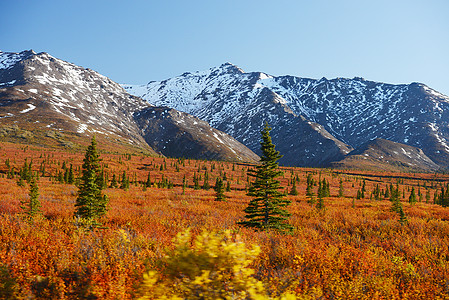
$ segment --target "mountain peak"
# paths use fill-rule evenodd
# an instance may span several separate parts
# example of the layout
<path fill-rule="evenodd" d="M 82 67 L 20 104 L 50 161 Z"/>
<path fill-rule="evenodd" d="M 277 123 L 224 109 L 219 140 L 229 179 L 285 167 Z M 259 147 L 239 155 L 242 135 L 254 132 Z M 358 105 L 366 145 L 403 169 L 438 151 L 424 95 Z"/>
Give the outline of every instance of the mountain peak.
<path fill-rule="evenodd" d="M 141 99 L 130 95 L 118 84 L 96 72 L 56 58 L 45 52 L 36 53 L 32 49 L 17 53 L 0 53 L 0 129 L 3 133 L 0 140 L 17 141 L 17 132 L 26 132 L 23 138 L 30 143 L 34 142 L 76 149 L 88 137 L 95 133 L 114 150 L 124 148 L 151 154 L 161 153 L 165 155 L 201 159 L 205 158 L 226 160 L 255 162 L 259 159 L 256 154 L 230 136 L 213 128 L 206 122 L 185 113 L 178 112 L 173 109 L 155 107 Z M 196 79 L 202 75 L 197 73 L 186 77 Z M 217 73 L 227 75 L 223 70 L 216 69 Z M 226 72 L 232 71 L 233 66 L 228 66 Z M 13 131 L 9 130 L 12 126 L 19 129 Z"/>
<path fill-rule="evenodd" d="M 25 50 L 21 52 L 20 53 L 20 54 L 31 55 L 36 55 L 37 53 L 32 49 L 28 50 Z"/>
<path fill-rule="evenodd" d="M 130 90 L 155 105 L 164 105 L 190 113 L 208 122 L 213 126 L 229 134 L 249 147 L 257 153 L 259 146 L 259 137 L 260 127 L 266 119 L 273 128 L 273 140 L 285 154 L 281 163 L 300 166 L 321 166 L 335 158 L 347 154 L 348 147 L 357 148 L 366 142 L 378 137 L 420 148 L 431 160 L 445 168 L 449 168 L 449 133 L 444 130 L 449 122 L 445 111 L 449 110 L 449 98 L 423 85 L 398 85 L 369 81 L 362 78 L 312 79 L 290 76 L 272 76 L 259 72 L 246 73 L 236 66 L 228 62 L 204 72 L 198 72 L 197 76 L 173 78 L 159 83 L 155 82 L 148 88 L 139 90 Z M 320 130 L 311 131 L 309 127 Z"/>
<path fill-rule="evenodd" d="M 226 62 L 219 66 L 221 67 L 218 68 L 225 70 L 230 73 L 245 73 L 242 69 L 235 65 L 229 62 Z"/>
<path fill-rule="evenodd" d="M 30 50 L 26 50 L 19 53 L 11 52 L 4 52 L 0 51 L 0 69 L 8 69 L 15 65 L 18 62 L 22 60 L 27 59 L 36 54 L 31 48 Z"/>

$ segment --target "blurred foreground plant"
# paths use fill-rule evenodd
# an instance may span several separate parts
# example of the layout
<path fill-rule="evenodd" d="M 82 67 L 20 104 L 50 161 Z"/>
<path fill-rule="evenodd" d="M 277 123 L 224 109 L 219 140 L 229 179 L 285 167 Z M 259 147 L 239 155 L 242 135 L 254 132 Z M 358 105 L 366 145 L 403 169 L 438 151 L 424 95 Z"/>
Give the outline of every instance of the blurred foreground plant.
<path fill-rule="evenodd" d="M 139 290 L 140 299 L 269 299 L 266 294 L 262 283 L 253 277 L 254 271 L 249 266 L 260 253 L 260 247 L 255 245 L 248 247 L 242 242 L 238 236 L 232 236 L 229 230 L 221 234 L 204 231 L 193 239 L 189 230 L 178 234 L 174 240 L 175 248 L 167 254 L 163 260 L 165 267 L 161 274 L 153 270 L 144 274 L 143 282 Z M 292 295 L 285 295 L 278 299 L 290 300 L 297 299 Z"/>

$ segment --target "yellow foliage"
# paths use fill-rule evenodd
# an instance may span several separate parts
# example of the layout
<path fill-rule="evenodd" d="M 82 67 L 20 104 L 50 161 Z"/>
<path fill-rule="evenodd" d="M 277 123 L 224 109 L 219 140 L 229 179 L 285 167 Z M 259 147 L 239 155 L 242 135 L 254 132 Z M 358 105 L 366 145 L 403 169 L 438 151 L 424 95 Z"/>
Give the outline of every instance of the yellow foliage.
<path fill-rule="evenodd" d="M 161 275 L 154 271 L 150 271 L 144 274 L 144 278 L 140 290 L 140 299 L 247 299 L 262 300 L 269 299 L 265 294 L 263 284 L 253 277 L 254 270 L 248 267 L 259 254 L 261 249 L 257 246 L 247 247 L 238 236 L 232 236 L 230 232 L 218 233 L 204 231 L 192 240 L 191 234 L 188 230 L 178 234 L 174 241 L 175 247 L 164 259 L 165 269 Z M 292 300 L 297 298 L 293 295 L 289 294 L 283 296 L 278 300 Z"/>

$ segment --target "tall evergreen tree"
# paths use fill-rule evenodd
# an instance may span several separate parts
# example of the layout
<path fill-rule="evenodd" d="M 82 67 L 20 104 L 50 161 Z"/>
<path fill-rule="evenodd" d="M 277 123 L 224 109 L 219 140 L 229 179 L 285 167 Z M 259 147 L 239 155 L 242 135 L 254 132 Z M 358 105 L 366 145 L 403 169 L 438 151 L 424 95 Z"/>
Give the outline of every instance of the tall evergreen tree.
<path fill-rule="evenodd" d="M 182 188 L 182 194 L 185 195 L 187 184 L 187 180 L 185 175 L 185 173 L 183 177 Z"/>
<path fill-rule="evenodd" d="M 313 191 L 313 187 L 314 181 L 311 173 L 310 172 L 307 176 L 307 181 L 306 196 L 312 197 L 314 195 Z"/>
<path fill-rule="evenodd" d="M 72 184 L 76 181 L 75 180 L 73 172 L 73 166 L 71 163 L 70 166 L 68 173 L 68 178 L 67 183 Z"/>
<path fill-rule="evenodd" d="M 199 179 L 195 172 L 194 171 L 193 180 L 194 184 L 194 188 L 195 190 L 199 190 L 200 189 L 199 180 Z"/>
<path fill-rule="evenodd" d="M 340 179 L 339 186 L 339 191 L 338 196 L 340 197 L 344 197 L 344 192 L 343 181 L 344 180 Z"/>
<path fill-rule="evenodd" d="M 114 173 L 110 184 L 111 189 L 112 188 L 116 188 L 118 187 L 118 183 L 116 177 L 116 176 Z"/>
<path fill-rule="evenodd" d="M 436 197 L 436 201 L 437 200 L 435 203 L 440 205 L 444 207 L 449 207 L 449 184 L 447 184 L 445 189 L 443 185 L 441 188 L 441 194 Z M 437 194 L 436 192 L 435 194 Z"/>
<path fill-rule="evenodd" d="M 425 194 L 426 203 L 430 203 L 431 195 L 430 196 L 430 192 L 427 188 L 426 191 L 426 196 Z"/>
<path fill-rule="evenodd" d="M 393 187 L 393 185 L 391 185 L 390 188 L 390 200 L 392 203 L 392 205 L 391 210 L 395 212 L 400 213 L 400 209 L 402 208 L 402 204 L 399 197 L 399 190 L 397 186 L 395 190 Z"/>
<path fill-rule="evenodd" d="M 275 146 L 272 142 L 270 134 L 271 129 L 266 122 L 264 128 L 261 132 L 262 136 L 261 147 L 262 155 L 260 159 L 260 163 L 255 169 L 249 171 L 249 175 L 255 178 L 248 191 L 247 195 L 254 197 L 250 202 L 247 208 L 244 210 L 246 214 L 246 220 L 238 223 L 242 226 L 265 230 L 272 228 L 280 230 L 291 230 L 293 227 L 286 222 L 291 214 L 284 208 L 290 204 L 289 200 L 285 199 L 285 194 L 279 191 L 280 187 L 280 181 L 276 179 L 284 173 L 279 170 L 277 161 L 283 156 L 279 152 L 275 150 Z"/>
<path fill-rule="evenodd" d="M 229 181 L 227 181 L 226 186 L 226 191 L 229 192 L 231 191 L 231 186 Z"/>
<path fill-rule="evenodd" d="M 103 166 L 100 170 L 100 171 L 97 178 L 97 184 L 100 188 L 101 189 L 105 189 L 107 188 L 107 184 L 105 179 L 105 175 L 104 168 Z"/>
<path fill-rule="evenodd" d="M 323 210 L 325 208 L 324 199 L 324 194 L 321 189 L 321 192 L 318 192 L 317 199 L 318 197 L 316 208 L 319 210 Z"/>
<path fill-rule="evenodd" d="M 408 221 L 406 216 L 403 210 L 403 209 L 401 204 L 398 208 L 399 220 L 400 224 L 403 225 L 407 223 Z"/>
<path fill-rule="evenodd" d="M 76 209 L 75 215 L 81 218 L 83 222 L 92 226 L 100 225 L 97 221 L 98 218 L 104 215 L 107 211 L 108 197 L 102 194 L 100 182 L 99 178 L 101 170 L 100 169 L 100 159 L 96 149 L 97 144 L 94 136 L 86 151 L 84 160 L 83 160 L 81 181 L 75 205 Z"/>
<path fill-rule="evenodd" d="M 415 204 L 417 201 L 414 187 L 413 186 L 409 197 L 409 203 L 411 204 Z"/>
<path fill-rule="evenodd" d="M 209 175 L 207 170 L 206 168 L 204 175 L 204 180 L 203 184 L 202 189 L 207 190 L 209 190 L 210 186 L 209 181 Z"/>
<path fill-rule="evenodd" d="M 293 180 L 292 187 L 290 193 L 290 195 L 298 195 L 298 192 L 296 186 L 296 180 Z"/>
<path fill-rule="evenodd" d="M 145 181 L 145 186 L 149 188 L 150 186 L 151 188 L 151 183 L 152 185 L 151 180 L 151 176 L 149 171 L 147 178 L 146 183 Z"/>
<path fill-rule="evenodd" d="M 215 198 L 216 201 L 225 201 L 226 199 L 224 192 L 224 185 L 223 180 L 219 177 L 217 177 L 216 182 L 214 189 L 216 193 Z"/>
<path fill-rule="evenodd" d="M 361 197 L 364 198 L 365 198 L 366 187 L 366 183 L 364 178 L 361 190 Z"/>
<path fill-rule="evenodd" d="M 129 178 L 126 174 L 126 171 L 123 171 L 121 182 L 120 188 L 126 190 L 126 191 L 129 190 L 130 184 Z"/>
<path fill-rule="evenodd" d="M 38 188 L 35 176 L 34 177 L 31 173 L 30 178 L 30 180 L 29 199 L 22 201 L 21 202 L 21 207 L 24 211 L 30 221 L 36 216 L 41 213 L 41 204 L 38 198 L 39 196 Z"/>

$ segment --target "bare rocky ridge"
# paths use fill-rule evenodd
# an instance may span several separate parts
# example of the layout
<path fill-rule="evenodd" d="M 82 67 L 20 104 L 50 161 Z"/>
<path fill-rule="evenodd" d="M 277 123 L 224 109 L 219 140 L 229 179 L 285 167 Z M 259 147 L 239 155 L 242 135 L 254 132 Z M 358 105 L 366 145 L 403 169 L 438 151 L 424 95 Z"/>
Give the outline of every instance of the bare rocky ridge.
<path fill-rule="evenodd" d="M 97 72 L 57 59 L 46 53 L 36 53 L 31 50 L 18 53 L 0 53 L 0 139 L 4 140 L 46 144 L 53 139 L 56 145 L 69 147 L 73 147 L 75 142 L 88 138 L 95 134 L 110 143 L 123 146 L 130 145 L 132 149 L 156 154 L 148 144 L 156 145 L 148 131 L 144 134 L 134 116 L 140 116 L 139 112 L 144 112 L 148 109 L 155 109 L 147 102 L 138 97 L 130 95 L 118 84 Z M 240 149 L 235 155 L 227 148 L 221 153 L 219 148 L 208 154 L 209 145 L 216 142 L 214 136 L 202 136 L 207 123 L 203 122 L 203 129 L 196 132 L 201 141 L 196 144 L 196 150 L 206 156 L 224 157 L 228 160 L 245 161 L 254 161 L 254 153 L 229 136 L 227 143 Z M 177 145 L 177 153 L 167 153 L 166 149 L 157 147 L 156 151 L 165 155 L 189 157 L 189 145 L 177 140 L 173 132 L 165 132 L 164 139 L 168 139 Z M 192 118 L 187 113 L 179 114 L 178 121 Z M 175 120 L 164 120 L 166 126 Z M 195 133 L 195 127 L 190 131 Z"/>
<path fill-rule="evenodd" d="M 259 134 L 263 121 L 268 121 L 273 127 L 273 141 L 285 155 L 281 162 L 288 165 L 305 166 L 325 166 L 335 157 L 348 154 L 352 148 L 356 148 L 373 139 L 381 138 L 415 147 L 421 148 L 426 155 L 442 168 L 449 168 L 449 98 L 420 83 L 397 85 L 368 81 L 361 78 L 346 79 L 340 78 L 330 80 L 323 78 L 318 80 L 291 76 L 274 77 L 260 72 L 247 73 L 232 64 L 227 63 L 204 72 L 186 73 L 179 76 L 159 82 L 151 82 L 144 86 L 122 85 L 132 94 L 140 96 L 152 104 L 168 106 L 194 115 L 209 122 L 212 126 L 231 135 L 257 153 Z M 303 131 L 296 125 L 303 122 L 314 124 L 313 128 L 320 128 L 318 141 L 310 135 L 313 131 Z"/>

